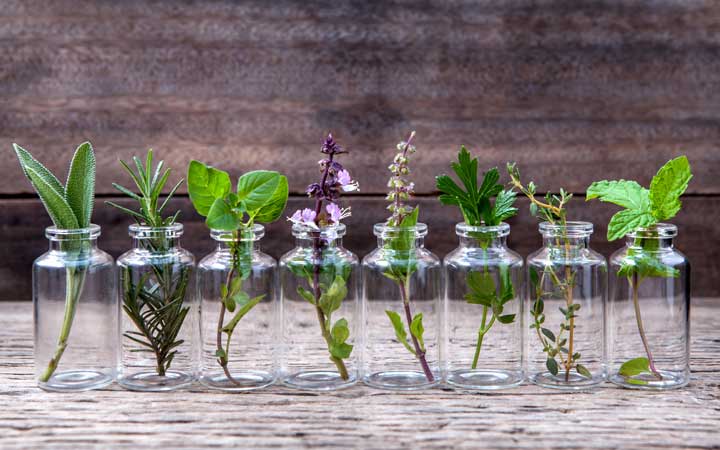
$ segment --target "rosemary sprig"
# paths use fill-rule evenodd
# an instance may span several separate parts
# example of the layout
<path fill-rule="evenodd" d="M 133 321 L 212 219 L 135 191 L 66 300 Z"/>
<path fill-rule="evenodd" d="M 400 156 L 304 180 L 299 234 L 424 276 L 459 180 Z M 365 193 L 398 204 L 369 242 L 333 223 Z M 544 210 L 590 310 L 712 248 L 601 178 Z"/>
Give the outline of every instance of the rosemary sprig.
<path fill-rule="evenodd" d="M 121 270 L 121 281 L 123 288 L 123 309 L 135 326 L 138 331 L 127 331 L 122 335 L 140 347 L 131 351 L 154 353 L 157 374 L 161 376 L 165 375 L 177 353 L 177 348 L 185 342 L 179 338 L 179 334 L 190 307 L 184 304 L 190 273 L 189 269 L 178 265 L 173 256 L 152 261 L 151 271 L 142 275 L 139 280 L 133 281 L 134 268 L 128 267 Z M 153 152 L 149 149 L 144 166 L 139 158 L 133 157 L 135 171 L 125 161 L 119 161 L 139 190 L 139 194 L 118 184 L 112 184 L 119 191 L 138 202 L 140 209 L 136 211 L 109 201 L 105 203 L 130 215 L 141 225 L 154 228 L 169 227 L 175 223 L 180 211 L 164 218 L 162 213 L 171 198 L 183 181 L 176 183 L 162 202 L 158 201 L 171 172 L 169 168 L 163 172 L 164 162 L 160 161 L 153 171 Z M 146 249 L 154 253 L 161 254 L 170 249 L 170 243 L 166 235 L 151 236 L 145 244 Z"/>

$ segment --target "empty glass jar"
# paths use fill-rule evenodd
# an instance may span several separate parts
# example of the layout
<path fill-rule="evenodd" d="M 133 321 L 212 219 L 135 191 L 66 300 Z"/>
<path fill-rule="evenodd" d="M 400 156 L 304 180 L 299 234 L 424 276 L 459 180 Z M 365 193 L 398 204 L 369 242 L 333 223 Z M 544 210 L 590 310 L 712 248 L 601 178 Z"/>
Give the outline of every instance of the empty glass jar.
<path fill-rule="evenodd" d="M 674 248 L 673 241 L 678 232 L 675 225 L 661 223 L 653 227 L 639 230 L 627 235 L 625 247 L 611 255 L 611 291 L 608 308 L 608 346 L 610 370 L 610 381 L 624 387 L 643 389 L 670 389 L 685 386 L 689 381 L 689 327 L 690 289 L 690 266 L 685 256 Z"/>
<path fill-rule="evenodd" d="M 296 239 L 296 247 L 280 259 L 281 340 L 282 344 L 281 370 L 284 384 L 293 388 L 309 390 L 333 390 L 349 386 L 357 382 L 359 363 L 359 303 L 357 299 L 358 258 L 342 246 L 342 239 L 346 231 L 345 225 L 341 224 L 324 227 L 318 230 L 302 224 L 293 224 L 292 231 Z"/>
<path fill-rule="evenodd" d="M 197 377 L 199 345 L 198 306 L 194 298 L 195 291 L 194 256 L 180 246 L 180 238 L 183 232 L 183 225 L 177 223 L 167 227 L 129 226 L 129 233 L 133 240 L 133 248 L 118 258 L 117 264 L 119 273 L 121 315 L 119 331 L 121 364 L 118 382 L 127 389 L 143 391 L 160 391 L 173 390 L 191 384 Z"/>
<path fill-rule="evenodd" d="M 424 247 L 424 238 L 427 233 L 427 226 L 421 223 L 411 227 L 390 227 L 385 224 L 375 224 L 374 233 L 378 239 L 378 247 L 363 259 L 363 305 L 364 327 L 363 379 L 366 384 L 379 388 L 399 390 L 411 390 L 427 388 L 436 385 L 441 379 L 439 354 L 441 322 L 442 269 L 440 260 Z"/>
<path fill-rule="evenodd" d="M 543 240 L 543 248 L 527 257 L 528 275 L 528 299 L 525 310 L 527 355 L 526 362 L 529 380 L 543 387 L 570 390 L 586 389 L 601 383 L 606 378 L 605 329 L 605 306 L 607 279 L 607 265 L 604 257 L 588 247 L 593 225 L 587 222 L 569 222 L 565 225 L 542 222 L 539 227 Z"/>
<path fill-rule="evenodd" d="M 202 345 L 200 382 L 210 388 L 237 391 L 261 388 L 272 384 L 275 380 L 277 372 L 276 342 L 278 321 L 275 282 L 277 264 L 273 258 L 259 250 L 258 242 L 265 234 L 263 225 L 255 224 L 252 229 L 234 231 L 211 230 L 211 236 L 217 243 L 216 249 L 198 264 L 197 292 L 201 303 L 201 333 Z"/>
<path fill-rule="evenodd" d="M 114 266 L 112 257 L 97 247 L 97 240 L 100 234 L 100 227 L 94 224 L 84 229 L 59 229 L 51 226 L 45 230 L 50 249 L 33 263 L 33 288 L 35 371 L 39 387 L 51 391 L 79 391 L 99 388 L 110 384 L 115 377 L 117 366 L 116 338 L 110 330 L 116 329 L 118 316 Z"/>
<path fill-rule="evenodd" d="M 523 279 L 523 259 L 507 247 L 507 238 L 511 227 L 505 223 L 495 226 L 472 226 L 460 222 L 455 228 L 459 239 L 459 246 L 445 257 L 443 264 L 445 272 L 444 321 L 444 342 L 442 359 L 445 363 L 445 381 L 451 386 L 468 389 L 502 389 L 519 385 L 523 380 L 523 327 L 522 306 L 524 290 Z"/>

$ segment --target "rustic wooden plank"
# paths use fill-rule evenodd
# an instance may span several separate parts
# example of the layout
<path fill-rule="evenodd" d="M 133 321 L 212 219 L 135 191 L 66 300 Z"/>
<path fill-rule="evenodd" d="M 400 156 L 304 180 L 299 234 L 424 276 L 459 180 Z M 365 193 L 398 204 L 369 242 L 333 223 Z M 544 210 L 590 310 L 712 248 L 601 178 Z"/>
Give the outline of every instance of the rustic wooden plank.
<path fill-rule="evenodd" d="M 63 112 L 30 111 L 22 112 L 0 111 L 0 142 L 19 142 L 57 174 L 65 174 L 68 157 L 76 145 L 90 138 L 98 154 L 98 194 L 113 194 L 112 182 L 126 180 L 117 159 L 129 160 L 133 155 L 142 155 L 150 147 L 181 175 L 193 157 L 227 169 L 235 177 L 248 170 L 274 168 L 288 174 L 292 192 L 301 193 L 317 173 L 316 160 L 324 132 L 331 130 L 350 152 L 343 160 L 349 169 L 358 176 L 363 193 L 376 194 L 384 192 L 388 174 L 386 168 L 395 151 L 395 144 L 411 129 L 417 129 L 418 152 L 412 161 L 418 193 L 434 192 L 434 176 L 449 171 L 449 163 L 456 158 L 460 145 L 465 144 L 478 156 L 484 169 L 514 160 L 541 186 L 561 183 L 568 191 L 582 193 L 591 182 L 602 177 L 636 179 L 645 185 L 663 163 L 680 154 L 688 154 L 695 176 L 689 188 L 689 193 L 720 194 L 717 177 L 720 172 L 720 153 L 713 148 L 720 139 L 720 128 L 713 123 L 689 122 L 624 123 L 587 121 L 499 120 L 462 121 L 426 118 L 409 118 L 387 123 L 366 104 L 355 111 L 349 106 L 327 114 L 327 120 L 319 118 L 314 113 L 300 114 L 252 111 L 252 107 L 233 114 L 203 111 L 195 113 L 164 112 L 141 114 L 111 108 L 109 99 L 107 108 L 100 111 L 67 110 Z M 28 193 L 33 191 L 24 178 L 12 151 L 0 152 L 0 194 Z M 369 128 L 361 130 L 353 127 L 363 119 L 362 112 L 368 112 Z M 374 138 L 366 135 L 376 127 L 388 127 Z"/>
<path fill-rule="evenodd" d="M 646 448 L 651 449 L 712 449 L 718 446 L 717 424 L 720 419 L 720 400 L 717 389 L 720 379 L 720 339 L 714 319 L 718 313 L 718 298 L 695 299 L 692 306 L 691 384 L 684 389 L 663 394 L 623 390 L 607 385 L 589 393 L 563 394 L 528 386 L 491 394 L 473 394 L 440 389 L 417 393 L 399 394 L 357 386 L 334 393 L 297 393 L 278 386 L 236 397 L 195 386 L 188 391 L 169 393 L 132 393 L 115 386 L 98 391 L 64 395 L 45 393 L 35 387 L 32 372 L 32 310 L 26 302 L 4 302 L 0 306 L 0 380 L 0 445 L 3 449 L 178 448 L 223 447 L 242 448 L 409 448 L 568 449 Z"/>
<path fill-rule="evenodd" d="M 46 250 L 47 244 L 43 234 L 44 226 L 50 222 L 38 201 L 33 199 L 18 200 L 0 200 L 0 207 L 3 211 L 0 221 L 0 245 L 4 250 L 4 263 L 0 268 L 0 300 L 30 299 L 30 267 L 34 258 Z M 720 220 L 720 198 L 689 197 L 684 200 L 684 209 L 675 222 L 680 228 L 676 246 L 688 255 L 693 267 L 693 294 L 700 296 L 716 295 L 720 292 L 716 281 L 720 275 L 720 256 L 715 242 L 720 242 L 720 230 L 716 225 Z M 354 215 L 347 220 L 348 234 L 345 240 L 346 247 L 362 256 L 371 251 L 376 245 L 371 226 L 387 217 L 386 203 L 383 199 L 374 197 L 350 197 L 347 203 L 353 206 Z M 429 223 L 430 231 L 426 241 L 427 247 L 442 257 L 458 244 L 453 225 L 462 218 L 456 210 L 443 207 L 433 198 L 420 198 L 417 203 L 421 206 L 421 220 Z M 128 216 L 97 201 L 93 220 L 102 226 L 101 247 L 116 257 L 131 246 L 127 234 Z M 577 197 L 572 203 L 571 218 L 589 220 L 597 225 L 592 240 L 592 247 L 608 256 L 621 246 L 621 242 L 608 243 L 605 237 L 607 221 L 615 210 L 611 205 L 594 202 L 588 203 Z M 201 217 L 195 214 L 188 198 L 179 198 L 169 207 L 182 209 L 181 219 L 187 229 L 182 243 L 199 258 L 209 253 L 213 246 Z M 541 246 L 541 238 L 537 230 L 537 220 L 528 214 L 526 201 L 520 200 L 521 213 L 510 221 L 512 230 L 509 240 L 511 247 L 525 256 Z M 281 220 L 269 226 L 261 246 L 267 252 L 277 258 L 292 248 L 294 242 L 287 222 Z M 292 197 L 288 206 L 287 215 L 298 208 L 309 206 L 306 198 Z M 119 202 L 128 205 L 125 200 Z"/>

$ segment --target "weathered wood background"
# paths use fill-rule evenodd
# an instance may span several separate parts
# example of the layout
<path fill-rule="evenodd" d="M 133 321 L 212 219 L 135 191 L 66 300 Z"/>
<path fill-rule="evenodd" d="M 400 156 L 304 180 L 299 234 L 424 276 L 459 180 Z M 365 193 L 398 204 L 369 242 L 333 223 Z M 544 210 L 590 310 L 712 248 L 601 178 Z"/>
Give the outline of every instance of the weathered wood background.
<path fill-rule="evenodd" d="M 101 200 L 117 199 L 110 182 L 129 182 L 117 162 L 152 147 L 181 174 L 192 157 L 230 170 L 235 175 L 254 168 L 274 168 L 288 173 L 293 193 L 289 209 L 304 205 L 303 188 L 316 178 L 317 149 L 328 130 L 352 153 L 343 159 L 362 184 L 362 194 L 348 199 L 355 209 L 346 246 L 362 255 L 374 246 L 370 225 L 385 218 L 383 191 L 395 143 L 415 128 L 419 152 L 413 161 L 424 221 L 432 225 L 427 245 L 442 255 L 455 245 L 453 226 L 459 215 L 436 204 L 433 176 L 445 171 L 461 144 L 467 144 L 486 168 L 513 160 L 545 191 L 564 187 L 580 195 L 591 181 L 602 178 L 633 178 L 645 183 L 662 163 L 680 153 L 688 154 L 695 173 L 682 213 L 674 220 L 681 227 L 678 245 L 692 260 L 694 295 L 720 295 L 717 279 L 720 274 L 720 181 L 720 3 L 711 0 L 593 1 L 576 0 L 332 1 L 178 1 L 2 0 L 0 7 L 0 167 L 0 244 L 3 260 L 0 269 L 0 299 L 30 298 L 30 263 L 46 246 L 42 231 L 49 221 L 23 177 L 9 145 L 14 141 L 26 147 L 53 170 L 63 174 L 71 152 L 82 140 L 92 140 L 98 155 L 98 207 L 94 221 L 104 227 L 100 245 L 116 256 L 130 245 L 125 230 L 128 218 L 102 205 Z M 621 244 L 605 242 L 605 226 L 614 208 L 579 199 L 574 202 L 572 217 L 595 222 L 594 247 L 608 255 Z M 200 257 L 213 246 L 185 196 L 177 201 L 188 229 L 184 244 Z M 541 244 L 535 221 L 524 209 L 512 222 L 511 245 L 525 255 Z M 292 246 L 287 223 L 276 223 L 264 241 L 268 251 L 276 257 Z"/>

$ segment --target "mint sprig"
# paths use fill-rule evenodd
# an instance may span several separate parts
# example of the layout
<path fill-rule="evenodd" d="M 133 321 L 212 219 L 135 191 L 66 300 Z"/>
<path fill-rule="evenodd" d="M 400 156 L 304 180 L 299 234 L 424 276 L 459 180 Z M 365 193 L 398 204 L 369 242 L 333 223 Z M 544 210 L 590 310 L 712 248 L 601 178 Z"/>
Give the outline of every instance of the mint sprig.
<path fill-rule="evenodd" d="M 599 199 L 600 201 L 612 203 L 625 208 L 617 213 L 612 217 L 608 226 L 607 238 L 611 241 L 618 239 L 640 228 L 650 227 L 662 221 L 669 220 L 677 214 L 681 207 L 680 197 L 685 191 L 692 176 L 689 162 L 686 156 L 681 156 L 667 162 L 652 179 L 649 190 L 643 187 L 634 181 L 623 180 L 609 181 L 605 180 L 592 183 L 587 189 L 586 200 Z"/>

